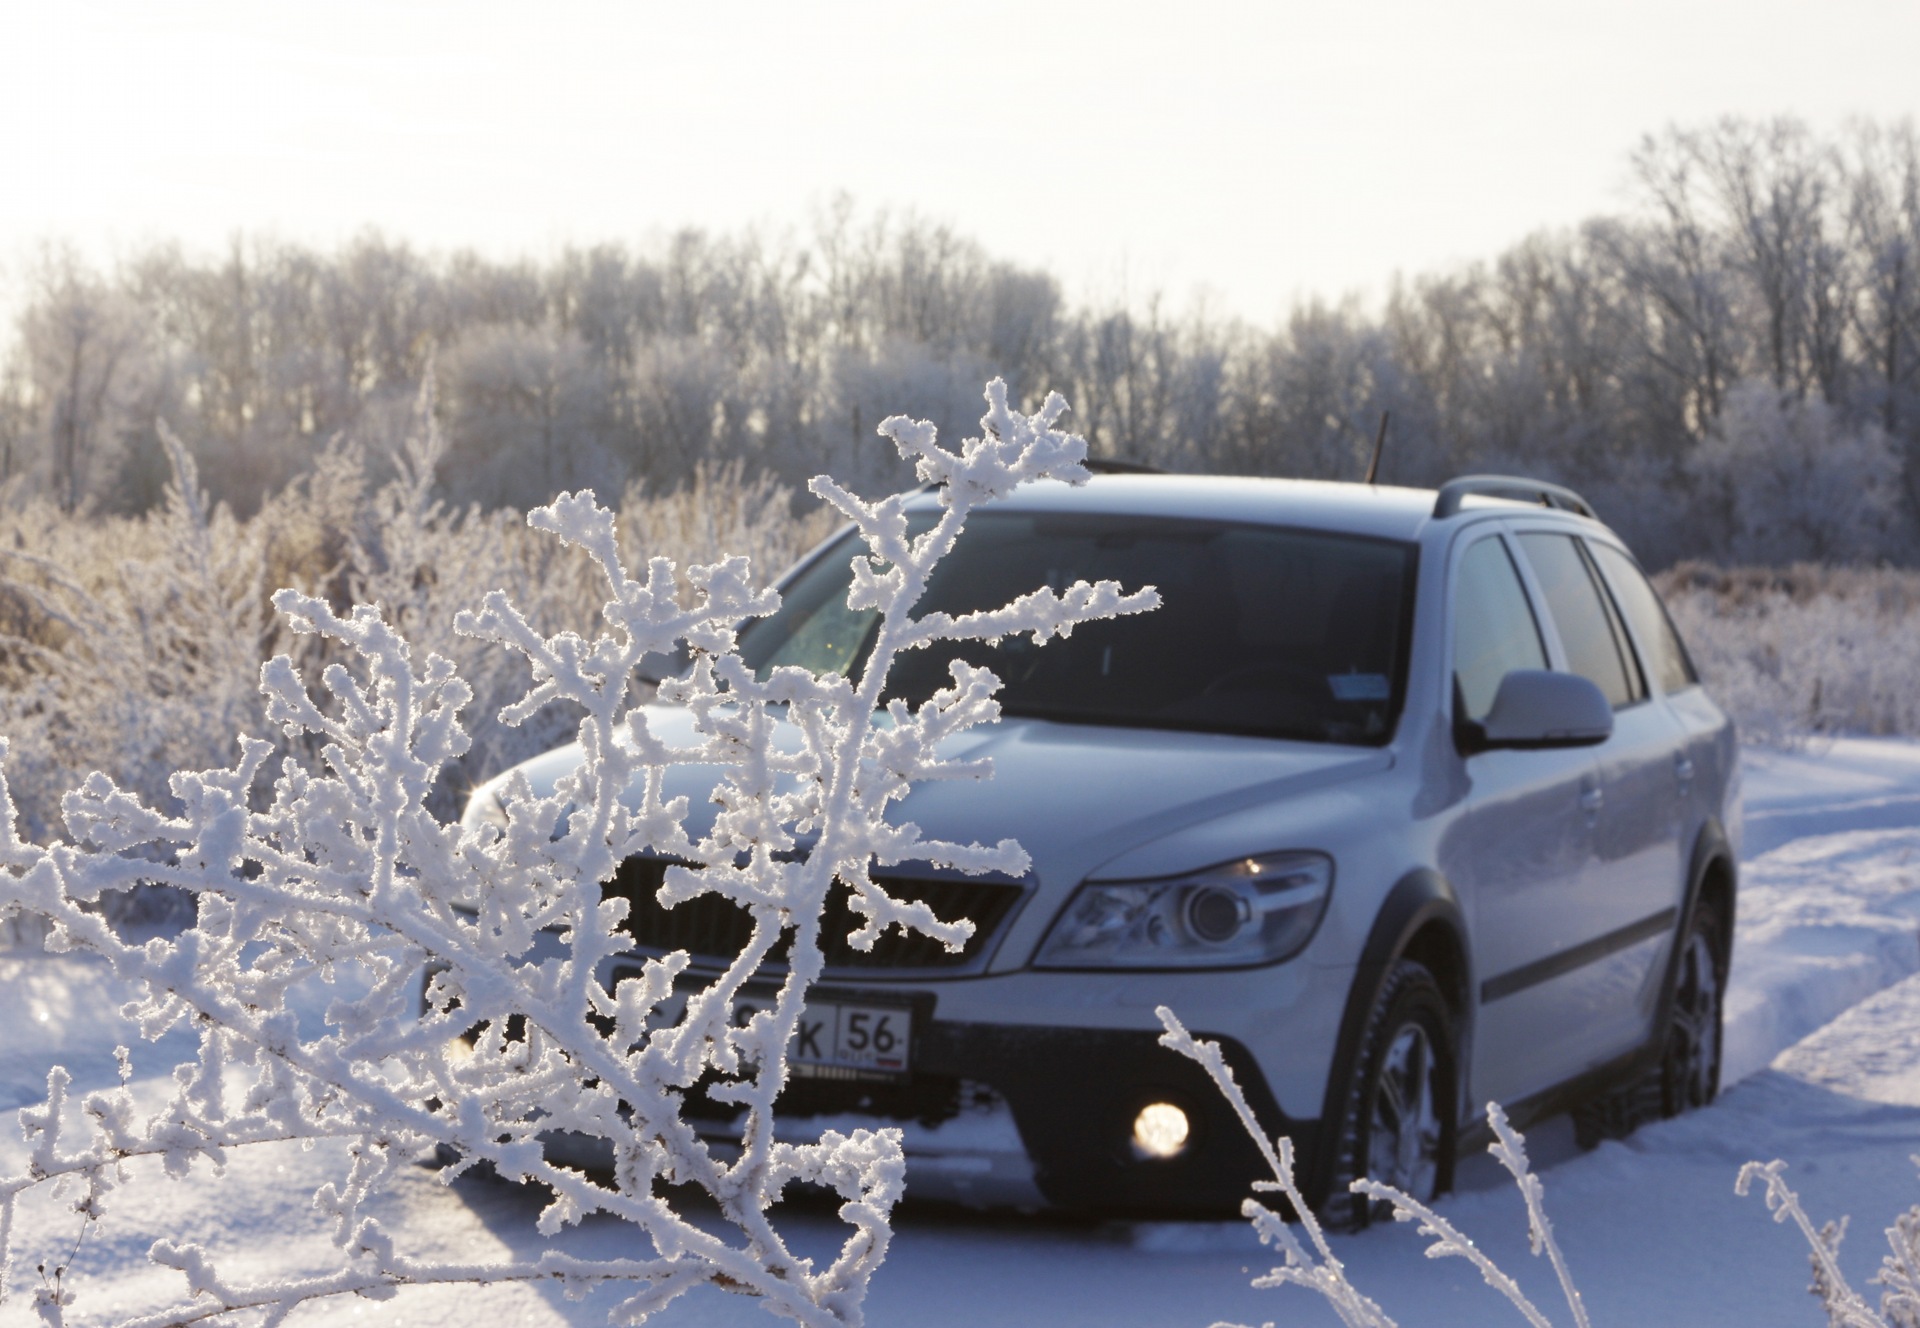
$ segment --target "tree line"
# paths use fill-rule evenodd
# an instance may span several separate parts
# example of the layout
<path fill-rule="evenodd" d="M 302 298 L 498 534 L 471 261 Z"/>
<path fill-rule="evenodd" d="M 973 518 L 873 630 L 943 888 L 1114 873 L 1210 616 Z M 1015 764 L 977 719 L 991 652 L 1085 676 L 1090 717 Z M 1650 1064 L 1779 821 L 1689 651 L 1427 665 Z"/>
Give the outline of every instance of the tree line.
<path fill-rule="evenodd" d="M 439 482 L 452 503 L 528 507 L 565 488 L 674 490 L 707 465 L 735 463 L 789 483 L 822 469 L 861 484 L 905 478 L 874 426 L 905 402 L 954 437 L 977 427 L 980 383 L 1000 374 L 1023 401 L 1060 389 L 1096 453 L 1180 470 L 1358 479 L 1384 412 L 1392 416 L 1381 480 L 1429 485 L 1468 470 L 1515 470 L 1579 487 L 1654 565 L 1694 556 L 1755 563 L 1913 561 L 1920 552 L 1920 141 L 1912 124 L 1859 124 L 1826 136 L 1795 120 L 1730 120 L 1648 136 L 1630 156 L 1632 199 L 1626 212 L 1529 238 L 1484 263 L 1396 279 L 1383 302 L 1306 300 L 1272 328 L 1176 309 L 1168 299 L 1073 305 L 1053 274 L 999 259 L 948 226 L 832 205 L 794 234 L 681 232 L 655 245 L 574 247 L 542 262 L 431 255 L 375 235 L 327 251 L 268 239 L 240 240 L 214 258 L 156 245 L 104 269 L 54 247 L 30 265 L 26 302 L 0 366 L 0 482 L 74 512 L 140 512 L 159 500 L 170 472 L 157 430 L 164 419 L 191 448 L 211 495 L 244 514 L 302 475 L 342 436 L 380 453 L 405 432 L 423 376 L 433 373 L 450 452 Z"/>

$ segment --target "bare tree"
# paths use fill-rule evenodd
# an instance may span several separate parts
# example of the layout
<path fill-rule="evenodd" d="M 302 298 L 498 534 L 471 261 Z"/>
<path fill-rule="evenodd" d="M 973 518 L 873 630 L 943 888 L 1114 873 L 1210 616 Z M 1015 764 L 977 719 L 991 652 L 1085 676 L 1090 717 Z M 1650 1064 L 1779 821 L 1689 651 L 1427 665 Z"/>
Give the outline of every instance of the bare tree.
<path fill-rule="evenodd" d="M 1852 128 L 1846 169 L 1848 246 L 1856 271 L 1852 317 L 1870 392 L 1882 428 L 1890 435 L 1903 438 L 1904 488 L 1909 509 L 1920 515 L 1920 386 L 1920 140 L 1911 121 L 1890 129 L 1863 123 Z"/>
<path fill-rule="evenodd" d="M 22 471 L 27 462 L 34 412 L 28 379 L 23 365 L 17 357 L 0 367 L 0 485 L 4 485 Z"/>
<path fill-rule="evenodd" d="M 1482 263 L 1397 279 L 1382 309 L 1305 301 L 1276 328 L 1249 327 L 1195 306 L 1176 316 L 1160 294 L 1128 292 L 1073 308 L 1049 273 L 998 260 L 947 224 L 831 201 L 798 232 L 684 230 L 643 246 L 597 245 L 542 262 L 425 255 L 372 234 L 331 252 L 275 241 L 240 241 L 208 260 L 159 246 L 107 275 L 71 260 L 44 264 L 0 386 L 0 471 L 32 470 L 74 503 L 138 512 L 157 499 L 166 466 L 150 420 L 165 415 L 193 449 L 210 492 L 243 513 L 313 468 L 333 437 L 357 438 L 378 466 L 410 426 L 413 401 L 432 348 L 440 347 L 455 455 L 441 492 L 491 505 L 535 503 L 561 485 L 642 479 L 660 497 L 731 461 L 788 482 L 825 467 L 878 486 L 901 476 L 872 433 L 884 408 L 904 395 L 925 402 L 946 436 L 972 425 L 971 383 L 997 374 L 1022 402 L 1042 383 L 1067 386 L 1094 452 L 1181 468 L 1333 477 L 1361 474 L 1383 410 L 1393 413 L 1385 476 L 1427 484 L 1472 468 L 1511 467 L 1597 491 L 1659 558 L 1725 554 L 1712 523 L 1684 519 L 1709 486 L 1689 460 L 1716 435 L 1732 386 L 1752 380 L 1836 411 L 1840 437 L 1875 422 L 1901 458 L 1904 522 L 1869 556 L 1910 557 L 1920 515 L 1920 150 L 1912 125 L 1857 127 L 1836 138 L 1783 118 L 1675 128 L 1645 139 L 1630 160 L 1635 193 L 1626 213 L 1526 239 Z"/>
<path fill-rule="evenodd" d="M 1645 298 L 1637 327 L 1641 352 L 1650 363 L 1673 378 L 1680 390 L 1685 423 L 1692 437 L 1703 437 L 1710 421 L 1718 416 L 1726 388 L 1738 374 L 1739 351 L 1732 282 L 1722 257 L 1723 243 L 1702 214 L 1696 163 L 1673 145 L 1648 138 L 1634 155 L 1632 167 L 1656 219 L 1646 226 L 1620 225 L 1593 229 L 1592 234 L 1628 284 Z"/>
<path fill-rule="evenodd" d="M 136 367 L 132 363 L 141 341 L 137 323 L 109 285 L 87 270 L 71 250 L 44 252 L 32 275 L 30 301 L 20 327 L 32 399 L 42 404 L 40 426 L 50 487 L 64 512 L 78 509 L 90 493 L 107 451 L 116 444 L 122 403 Z"/>
<path fill-rule="evenodd" d="M 628 477 L 604 442 L 609 413 L 607 382 L 579 335 L 547 325 L 531 327 L 512 323 L 481 323 L 462 336 L 447 354 L 452 420 L 450 431 L 458 475 L 450 483 L 457 496 L 490 505 L 531 506 L 550 494 L 582 488 L 618 493 Z"/>

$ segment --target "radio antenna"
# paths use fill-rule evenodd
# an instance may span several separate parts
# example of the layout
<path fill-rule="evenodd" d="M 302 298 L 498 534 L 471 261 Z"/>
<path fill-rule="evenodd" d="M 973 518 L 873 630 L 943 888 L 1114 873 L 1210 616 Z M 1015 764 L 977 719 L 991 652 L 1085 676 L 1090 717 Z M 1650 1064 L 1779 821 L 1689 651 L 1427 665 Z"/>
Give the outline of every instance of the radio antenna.
<path fill-rule="evenodd" d="M 1371 458 L 1364 481 L 1369 486 L 1376 484 L 1377 476 L 1391 412 L 1383 410 Z"/>

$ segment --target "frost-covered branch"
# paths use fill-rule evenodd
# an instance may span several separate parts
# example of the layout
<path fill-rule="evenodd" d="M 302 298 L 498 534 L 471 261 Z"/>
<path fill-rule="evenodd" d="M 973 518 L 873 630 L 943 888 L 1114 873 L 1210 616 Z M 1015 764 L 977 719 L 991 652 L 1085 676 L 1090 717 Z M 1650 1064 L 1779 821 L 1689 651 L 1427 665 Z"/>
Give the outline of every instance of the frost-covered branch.
<path fill-rule="evenodd" d="M 1777 1159 L 1767 1163 L 1749 1162 L 1742 1167 L 1735 1182 L 1735 1193 L 1745 1198 L 1756 1180 L 1762 1182 L 1764 1202 L 1777 1223 L 1793 1222 L 1809 1243 L 1814 1275 L 1813 1290 L 1818 1294 L 1833 1328 L 1891 1328 L 1892 1321 L 1876 1313 L 1853 1289 L 1838 1266 L 1837 1253 L 1843 1228 L 1816 1229 L 1796 1194 L 1784 1181 L 1785 1162 Z M 1904 1290 L 1897 1282 L 1889 1299 Z M 1897 1226 L 1888 1230 L 1890 1239 L 1896 1238 Z M 1897 1255 L 1902 1252 L 1897 1240 L 1894 1247 Z"/>
<path fill-rule="evenodd" d="M 1886 1289 L 1882 1292 L 1880 1312 L 1889 1328 L 1920 1328 L 1920 1205 L 1898 1216 L 1885 1232 L 1891 1253 L 1883 1257 L 1881 1270 L 1873 1280 Z M 1920 1167 L 1920 1155 L 1909 1158 Z"/>
<path fill-rule="evenodd" d="M 1395 1328 L 1395 1323 L 1382 1308 L 1352 1285 L 1340 1260 L 1333 1254 L 1320 1223 L 1300 1192 L 1294 1174 L 1292 1141 L 1284 1135 L 1270 1141 L 1262 1131 L 1217 1042 L 1195 1040 L 1169 1008 L 1162 1005 L 1155 1010 L 1166 1031 L 1159 1040 L 1162 1045 L 1199 1063 L 1230 1103 L 1271 1170 L 1275 1179 L 1253 1181 L 1255 1192 L 1281 1192 L 1306 1231 L 1314 1251 L 1310 1255 L 1292 1231 L 1285 1217 L 1250 1196 L 1241 1207 L 1264 1245 L 1277 1246 L 1287 1260 L 1253 1282 L 1261 1289 L 1293 1284 L 1321 1294 L 1348 1328 Z"/>
<path fill-rule="evenodd" d="M 1272 1142 L 1264 1135 L 1218 1044 L 1194 1039 L 1169 1008 L 1156 1008 L 1165 1030 L 1160 1043 L 1201 1065 L 1236 1113 L 1274 1174 L 1274 1180 L 1255 1180 L 1253 1190 L 1283 1193 L 1313 1246 L 1311 1254 L 1281 1216 L 1251 1197 L 1241 1207 L 1263 1242 L 1281 1248 L 1287 1262 L 1253 1281 L 1256 1288 L 1298 1284 L 1322 1296 L 1348 1328 L 1395 1328 L 1394 1320 L 1352 1285 L 1295 1183 L 1290 1141 L 1283 1136 Z M 1920 1328 L 1920 1204 L 1898 1217 L 1885 1231 L 1890 1251 L 1873 1280 L 1884 1288 L 1877 1311 L 1852 1289 L 1838 1263 L 1838 1250 L 1846 1228 L 1844 1220 L 1817 1228 L 1784 1178 L 1785 1162 L 1748 1162 L 1738 1173 L 1734 1191 L 1746 1197 L 1757 1180 L 1776 1223 L 1794 1223 L 1808 1243 L 1813 1275 L 1811 1290 L 1818 1296 L 1831 1328 Z M 1416 1223 L 1419 1235 L 1430 1239 L 1427 1258 L 1462 1258 L 1511 1303 L 1532 1328 L 1551 1328 L 1551 1321 L 1524 1295 L 1517 1282 L 1446 1218 L 1398 1188 L 1363 1177 L 1349 1183 L 1351 1192 L 1391 1206 L 1396 1221 Z M 1524 1140 L 1497 1103 L 1488 1103 L 1487 1119 L 1494 1138 L 1488 1150 L 1513 1178 L 1527 1208 L 1531 1253 L 1548 1255 L 1576 1328 L 1589 1328 L 1590 1319 L 1544 1210 L 1544 1187 L 1529 1165 Z"/>
<path fill-rule="evenodd" d="M 1503 1108 L 1497 1103 L 1489 1102 L 1486 1112 L 1488 1123 L 1495 1137 L 1488 1150 L 1513 1178 L 1524 1200 L 1528 1216 L 1531 1253 L 1537 1258 L 1544 1252 L 1548 1255 L 1575 1324 L 1580 1328 L 1590 1328 L 1590 1322 L 1581 1295 L 1575 1286 L 1545 1210 L 1543 1184 L 1531 1170 L 1523 1137 L 1510 1124 Z"/>
<path fill-rule="evenodd" d="M 1256 1288 L 1301 1285 L 1323 1296 L 1348 1328 L 1395 1328 L 1395 1321 L 1351 1284 L 1339 1259 L 1333 1254 L 1319 1222 L 1300 1193 L 1294 1177 L 1291 1141 L 1283 1136 L 1269 1143 L 1217 1044 L 1194 1039 L 1168 1007 L 1155 1010 L 1166 1030 L 1159 1042 L 1201 1065 L 1234 1109 L 1273 1172 L 1274 1180 L 1255 1180 L 1253 1190 L 1284 1193 L 1315 1249 L 1309 1254 L 1281 1216 L 1250 1197 L 1241 1207 L 1264 1243 L 1279 1246 L 1287 1262 L 1253 1281 Z M 1425 1252 L 1428 1258 L 1459 1257 L 1470 1263 L 1488 1284 L 1511 1303 L 1532 1328 L 1551 1328 L 1551 1322 L 1524 1294 L 1517 1283 L 1451 1223 L 1400 1189 L 1363 1177 L 1349 1183 L 1352 1193 L 1391 1205 L 1396 1221 L 1418 1223 L 1418 1233 L 1433 1240 Z M 1526 1203 L 1533 1254 L 1548 1252 L 1577 1328 L 1588 1328 L 1589 1320 L 1544 1213 L 1542 1184 L 1530 1171 L 1522 1137 L 1512 1128 L 1499 1104 L 1488 1104 L 1488 1121 L 1496 1138 L 1489 1150 L 1514 1178 Z"/>
<path fill-rule="evenodd" d="M 888 813 L 916 780 L 984 777 L 983 763 L 944 757 L 946 738 L 997 716 L 992 673 L 956 662 L 948 686 L 916 708 L 882 698 L 896 655 L 946 633 L 1064 635 L 1086 619 L 1152 607 L 1153 592 L 1084 583 L 960 622 L 914 623 L 909 614 L 972 510 L 1032 479 L 1084 480 L 1084 442 L 1053 427 L 1065 406 L 1056 395 L 1029 418 L 993 383 L 982 436 L 945 451 L 928 425 L 893 417 L 881 429 L 938 489 L 943 511 L 931 530 L 910 539 L 898 497 L 868 503 L 823 477 L 813 485 L 866 539 L 849 602 L 877 613 L 877 641 L 858 680 L 781 667 L 756 675 L 734 650 L 737 625 L 779 605 L 737 557 L 688 568 L 683 588 L 664 558 L 632 577 L 621 560 L 614 517 L 583 491 L 534 511 L 528 523 L 587 556 L 606 589 L 600 634 L 548 633 L 501 591 L 457 618 L 458 632 L 526 661 L 531 682 L 498 720 L 520 726 L 560 709 L 576 718 L 580 764 L 542 798 L 518 781 L 504 794 L 504 828 L 449 825 L 430 805 L 440 774 L 468 749 L 470 688 L 443 654 L 419 654 L 382 613 L 284 589 L 272 599 L 292 631 L 322 643 L 317 680 L 280 655 L 260 670 L 264 715 L 291 751 L 243 734 L 232 767 L 174 773 L 163 809 L 95 772 L 61 802 L 71 843 L 42 845 L 20 835 L 0 766 L 0 904 L 46 919 L 52 948 L 95 951 L 139 994 L 128 1010 L 148 1039 L 189 1028 L 199 1045 L 161 1110 L 142 1119 L 126 1089 L 85 1098 L 84 1142 L 70 1145 L 65 1072 L 50 1077 L 47 1102 L 21 1114 L 33 1149 L 25 1173 L 0 1180 L 0 1257 L 11 1249 L 19 1198 L 42 1185 L 79 1185 L 91 1221 L 132 1164 L 154 1157 L 175 1177 L 261 1142 L 345 1140 L 347 1168 L 315 1196 L 332 1227 L 339 1265 L 313 1277 L 245 1285 L 222 1276 L 209 1250 L 161 1242 L 152 1257 L 187 1277 L 189 1300 L 128 1324 L 188 1323 L 247 1307 L 277 1319 L 315 1298 L 446 1281 L 626 1282 L 635 1289 L 614 1316 L 634 1322 L 698 1285 L 744 1292 L 803 1325 L 858 1324 L 868 1283 L 885 1255 L 905 1169 L 898 1131 L 825 1132 L 815 1143 L 776 1142 L 772 1120 L 807 991 L 822 970 L 821 912 L 836 881 L 849 888 L 863 947 L 894 927 L 963 945 L 971 924 L 892 897 L 869 869 L 911 858 L 968 872 L 1025 870 L 1020 847 L 934 841 Z M 645 1231 L 656 1258 L 446 1266 L 409 1260 L 372 1214 L 372 1200 L 428 1146 L 455 1156 L 446 1178 L 478 1163 L 551 1190 L 542 1233 L 606 1212 Z M 626 900 L 601 896 L 622 860 L 640 854 L 672 861 L 657 899 L 666 908 L 712 893 L 747 910 L 752 934 L 724 973 L 696 980 L 684 952 L 635 961 Z M 121 938 L 96 907 L 105 892 L 155 881 L 195 897 L 195 926 L 139 945 Z M 849 1232 L 824 1268 L 790 1251 L 768 1210 L 797 1183 L 831 1190 Z M 641 659 L 685 647 L 693 663 L 659 695 L 691 716 L 693 740 L 675 747 L 656 734 L 628 684 Z M 552 1157 L 546 1141 L 562 1132 L 604 1142 L 613 1174 L 592 1176 Z M 673 766 L 696 765 L 718 811 L 701 829 L 668 778 Z M 736 1001 L 784 943 L 777 999 L 740 1021 Z M 689 1223 L 669 1203 L 667 1185 L 696 1185 L 714 1200 L 721 1222 Z M 692 1093 L 742 1109 L 729 1138 L 682 1113 Z M 303 1028 L 290 996 L 320 983 L 336 988 L 319 1028 Z M 400 497 L 426 502 L 417 472 Z"/>

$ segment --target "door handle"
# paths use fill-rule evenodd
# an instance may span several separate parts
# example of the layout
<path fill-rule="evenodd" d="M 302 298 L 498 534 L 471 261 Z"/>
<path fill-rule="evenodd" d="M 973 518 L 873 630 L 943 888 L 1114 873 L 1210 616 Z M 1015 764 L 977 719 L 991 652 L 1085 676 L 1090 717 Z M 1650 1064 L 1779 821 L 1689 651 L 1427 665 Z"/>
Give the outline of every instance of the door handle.
<path fill-rule="evenodd" d="M 1595 786 L 1586 789 L 1581 792 L 1579 801 L 1582 808 L 1590 818 L 1598 815 L 1604 804 L 1604 793 L 1599 787 Z"/>
<path fill-rule="evenodd" d="M 1679 782 L 1684 785 L 1691 781 L 1695 773 L 1694 762 L 1684 754 L 1676 757 L 1674 765 L 1675 774 Z"/>

